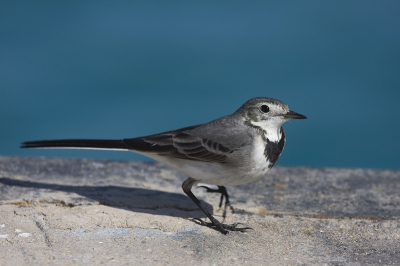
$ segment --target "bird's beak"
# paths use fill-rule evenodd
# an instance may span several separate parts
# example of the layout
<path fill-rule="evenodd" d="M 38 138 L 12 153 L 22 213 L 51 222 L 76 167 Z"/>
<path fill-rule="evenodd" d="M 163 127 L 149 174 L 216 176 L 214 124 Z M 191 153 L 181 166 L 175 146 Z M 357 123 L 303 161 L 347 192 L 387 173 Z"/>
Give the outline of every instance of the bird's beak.
<path fill-rule="evenodd" d="M 285 118 L 292 119 L 307 119 L 307 117 L 305 116 L 290 110 L 285 114 L 279 115 L 282 116 Z"/>

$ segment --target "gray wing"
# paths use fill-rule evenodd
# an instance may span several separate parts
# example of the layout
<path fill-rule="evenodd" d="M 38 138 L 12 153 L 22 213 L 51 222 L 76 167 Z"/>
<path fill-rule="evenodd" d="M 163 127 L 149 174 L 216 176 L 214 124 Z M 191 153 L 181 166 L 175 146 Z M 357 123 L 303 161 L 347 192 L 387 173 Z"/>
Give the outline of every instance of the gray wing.
<path fill-rule="evenodd" d="M 131 149 L 148 153 L 155 153 L 162 156 L 166 156 L 183 159 L 210 162 L 210 161 L 224 163 L 227 158 L 227 154 L 231 153 L 235 150 L 226 147 L 219 143 L 210 139 L 200 137 L 191 135 L 189 131 L 202 126 L 197 124 L 196 126 L 188 127 L 176 130 L 148 136 L 130 139 L 124 139 L 122 142 Z"/>

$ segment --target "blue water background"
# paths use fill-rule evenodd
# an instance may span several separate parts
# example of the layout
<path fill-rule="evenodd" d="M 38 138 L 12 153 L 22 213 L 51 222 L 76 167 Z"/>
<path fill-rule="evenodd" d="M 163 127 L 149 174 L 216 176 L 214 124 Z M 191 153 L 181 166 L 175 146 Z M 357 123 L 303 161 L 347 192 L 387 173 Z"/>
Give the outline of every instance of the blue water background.
<path fill-rule="evenodd" d="M 137 137 L 210 121 L 233 112 L 251 97 L 260 96 L 276 98 L 285 102 L 293 110 L 307 116 L 309 120 L 295 120 L 284 124 L 287 136 L 286 148 L 277 164 L 287 166 L 350 167 L 400 169 L 400 110 L 400 1 L 373 0 L 317 1 L 2 1 L 0 5 L 0 155 L 23 156 L 42 156 L 142 160 L 147 158 L 129 152 L 74 150 L 23 150 L 18 148 L 22 141 L 47 139 L 86 138 L 115 139 Z"/>

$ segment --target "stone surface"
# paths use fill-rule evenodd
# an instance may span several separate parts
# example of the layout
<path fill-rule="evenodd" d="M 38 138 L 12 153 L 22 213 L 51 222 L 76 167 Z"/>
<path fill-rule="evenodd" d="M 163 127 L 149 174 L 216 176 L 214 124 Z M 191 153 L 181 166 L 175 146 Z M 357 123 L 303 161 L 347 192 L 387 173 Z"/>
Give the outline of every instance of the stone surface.
<path fill-rule="evenodd" d="M 139 263 L 145 265 L 244 265 L 400 265 L 400 209 L 399 205 L 400 171 L 293 167 L 274 167 L 268 175 L 252 183 L 227 188 L 236 213 L 228 212 L 227 223 L 239 222 L 254 229 L 245 233 L 233 232 L 226 236 L 213 229 L 200 225 L 196 218 L 205 220 L 204 215 L 181 190 L 181 183 L 187 178 L 182 174 L 159 163 L 46 158 L 0 157 L 0 265 L 51 265 L 90 264 L 125 265 Z M 219 220 L 222 212 L 218 210 L 219 196 L 197 188 L 192 191 Z"/>

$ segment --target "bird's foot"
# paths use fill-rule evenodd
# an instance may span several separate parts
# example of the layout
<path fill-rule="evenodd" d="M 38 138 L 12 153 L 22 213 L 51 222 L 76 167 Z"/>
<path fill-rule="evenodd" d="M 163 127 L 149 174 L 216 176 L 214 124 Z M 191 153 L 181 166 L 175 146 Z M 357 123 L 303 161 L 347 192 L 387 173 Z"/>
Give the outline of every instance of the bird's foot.
<path fill-rule="evenodd" d="M 198 218 L 194 218 L 193 220 L 197 223 L 201 225 L 213 228 L 213 227 L 222 233 L 226 235 L 227 234 L 229 234 L 229 231 L 234 231 L 245 232 L 248 230 L 254 230 L 253 228 L 247 227 L 242 227 L 238 228 L 237 226 L 239 225 L 243 225 L 242 223 L 226 224 L 221 223 L 217 221 L 215 222 L 206 222 Z"/>

